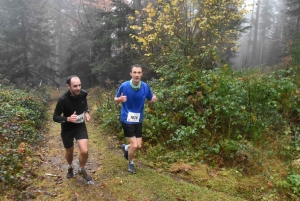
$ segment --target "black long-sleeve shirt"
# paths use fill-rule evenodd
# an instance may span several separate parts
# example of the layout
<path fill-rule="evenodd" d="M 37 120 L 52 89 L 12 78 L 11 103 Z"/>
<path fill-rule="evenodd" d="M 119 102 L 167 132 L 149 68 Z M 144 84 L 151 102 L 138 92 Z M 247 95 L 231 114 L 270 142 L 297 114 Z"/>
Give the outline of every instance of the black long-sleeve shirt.
<path fill-rule="evenodd" d="M 79 95 L 74 97 L 70 92 L 71 91 L 68 91 L 60 97 L 57 103 L 55 108 L 53 117 L 53 121 L 60 123 L 61 123 L 61 126 L 62 130 L 70 130 L 75 129 L 82 124 L 85 124 L 84 119 L 84 113 L 89 110 L 88 109 L 87 97 L 88 93 L 84 90 L 82 88 Z M 67 122 L 67 117 L 70 117 L 75 111 L 77 116 L 78 114 L 78 121 L 77 123 Z"/>

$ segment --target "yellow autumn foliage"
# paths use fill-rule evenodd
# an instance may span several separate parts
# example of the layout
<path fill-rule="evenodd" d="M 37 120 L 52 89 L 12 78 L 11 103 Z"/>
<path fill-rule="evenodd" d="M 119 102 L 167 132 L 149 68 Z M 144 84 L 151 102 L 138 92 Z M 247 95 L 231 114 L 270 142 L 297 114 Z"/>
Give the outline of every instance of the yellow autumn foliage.
<path fill-rule="evenodd" d="M 203 59 L 203 55 L 209 55 L 213 52 L 223 53 L 226 49 L 233 50 L 237 50 L 237 40 L 239 37 L 239 33 L 237 30 L 236 24 L 241 21 L 246 11 L 243 0 L 201 0 L 203 1 L 193 0 L 188 1 L 180 0 L 171 0 L 169 1 L 159 0 L 155 3 L 149 3 L 147 7 L 143 9 L 142 16 L 143 22 L 136 25 L 132 25 L 131 28 L 134 29 L 136 34 L 131 36 L 134 38 L 140 43 L 140 48 L 145 51 L 147 55 L 157 56 L 153 50 L 153 44 L 162 47 L 159 55 L 169 55 L 176 48 L 190 49 L 187 56 L 190 56 L 198 59 L 194 59 L 195 63 L 199 63 L 199 59 Z M 187 46 L 186 44 L 192 44 L 192 47 Z M 128 18 L 133 20 L 133 15 Z M 217 57 L 210 56 L 212 59 Z"/>

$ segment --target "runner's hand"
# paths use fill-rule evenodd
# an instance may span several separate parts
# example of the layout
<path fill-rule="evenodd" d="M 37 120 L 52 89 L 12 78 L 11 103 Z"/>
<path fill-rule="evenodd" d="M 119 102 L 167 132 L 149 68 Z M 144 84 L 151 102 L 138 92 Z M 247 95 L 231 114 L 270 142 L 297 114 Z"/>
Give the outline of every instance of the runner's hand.
<path fill-rule="evenodd" d="M 69 117 L 67 119 L 68 122 L 73 122 L 74 124 L 77 120 L 77 118 L 76 111 L 74 111 L 74 113 Z"/>
<path fill-rule="evenodd" d="M 86 121 L 89 122 L 91 118 L 89 112 L 86 112 L 85 115 Z"/>
<path fill-rule="evenodd" d="M 156 93 L 155 91 L 151 100 L 151 102 L 156 102 L 157 100 Z"/>
<path fill-rule="evenodd" d="M 121 98 L 121 102 L 126 102 L 127 100 L 127 96 L 124 96 L 122 92 L 120 98 Z"/>

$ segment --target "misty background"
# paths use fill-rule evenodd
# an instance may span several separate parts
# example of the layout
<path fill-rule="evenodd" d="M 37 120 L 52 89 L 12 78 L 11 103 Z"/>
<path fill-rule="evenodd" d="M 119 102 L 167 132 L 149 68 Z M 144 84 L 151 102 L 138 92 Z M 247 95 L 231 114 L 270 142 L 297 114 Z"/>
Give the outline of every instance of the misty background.
<path fill-rule="evenodd" d="M 64 85 L 64 78 L 71 74 L 75 74 L 79 76 L 86 87 L 101 86 L 108 88 L 121 82 L 129 77 L 129 67 L 135 63 L 141 63 L 145 69 L 145 80 L 157 76 L 149 64 L 149 60 L 145 59 L 143 52 L 132 49 L 132 45 L 138 43 L 129 35 L 137 33 L 129 26 L 133 24 L 128 20 L 128 16 L 135 16 L 137 11 L 141 11 L 150 3 L 155 3 L 155 1 L 147 0 L 122 1 L 117 0 L 0 0 L 0 73 L 2 84 L 11 83 L 20 86 L 24 85 L 37 86 L 43 84 L 56 86 L 57 84 Z M 232 37 L 238 44 L 237 50 L 228 45 L 226 53 L 220 53 L 220 62 L 206 63 L 205 67 L 199 67 L 199 69 L 206 68 L 210 69 L 218 67 L 225 62 L 238 69 L 243 68 L 274 66 L 279 65 L 291 59 L 290 55 L 291 48 L 297 39 L 297 33 L 299 29 L 300 0 L 247 0 L 238 8 L 236 3 L 233 3 L 232 13 L 246 7 L 248 11 L 241 20 L 234 22 L 233 30 L 239 32 L 239 37 Z M 198 8 L 182 8 L 201 12 L 201 3 Z M 136 19 L 135 23 L 141 23 L 145 19 L 141 17 Z M 156 46 L 153 51 L 157 50 Z"/>
<path fill-rule="evenodd" d="M 246 2 L 249 13 L 245 16 L 247 21 L 243 26 L 249 26 L 249 29 L 244 33 L 242 35 L 239 41 L 240 45 L 236 57 L 232 59 L 236 67 L 240 68 L 258 66 L 272 66 L 278 64 L 290 54 L 289 50 L 291 44 L 290 44 L 299 28 L 299 19 L 300 11 L 299 9 L 300 1 L 290 0 L 247 0 Z"/>

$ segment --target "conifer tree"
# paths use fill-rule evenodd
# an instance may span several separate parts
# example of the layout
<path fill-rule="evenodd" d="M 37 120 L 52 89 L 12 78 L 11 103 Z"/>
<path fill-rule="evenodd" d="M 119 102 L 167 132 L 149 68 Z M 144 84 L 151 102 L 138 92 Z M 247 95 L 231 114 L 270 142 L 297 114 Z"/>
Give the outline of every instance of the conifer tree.
<path fill-rule="evenodd" d="M 118 80 L 124 79 L 124 75 L 129 73 L 129 67 L 135 62 L 139 62 L 138 58 L 139 56 L 135 51 L 130 48 L 130 46 L 133 42 L 130 36 L 133 32 L 129 27 L 130 26 L 128 16 L 134 14 L 134 10 L 127 4 L 123 2 L 113 0 L 111 3 L 112 10 L 103 12 L 103 11 L 98 9 L 97 14 L 97 20 L 96 24 L 99 25 L 93 32 L 93 56 L 92 69 L 93 73 L 98 75 L 97 79 L 102 82 L 101 84 L 107 85 L 108 81 L 109 82 L 114 80 L 116 85 Z"/>
<path fill-rule="evenodd" d="M 37 84 L 41 82 L 52 83 L 55 73 L 52 69 L 53 63 L 51 59 L 53 55 L 53 47 L 50 42 L 53 38 L 49 28 L 49 20 L 45 16 L 47 9 L 45 2 L 38 0 L 0 0 L 0 36 L 1 40 L 0 57 L 0 73 L 4 75 L 12 83 L 18 84 L 33 85 Z"/>
<path fill-rule="evenodd" d="M 287 14 L 291 16 L 296 18 L 296 30 L 299 31 L 300 27 L 300 0 L 287 0 L 287 4 L 288 8 Z"/>
<path fill-rule="evenodd" d="M 94 1 L 85 1 L 85 4 L 80 7 L 80 17 L 81 23 L 75 23 L 73 29 L 73 33 L 76 37 L 72 38 L 70 46 L 67 51 L 69 55 L 66 61 L 66 69 L 64 69 L 63 74 L 75 73 L 81 76 L 82 80 L 90 86 L 100 85 L 105 86 L 111 85 L 113 83 L 117 84 L 117 81 L 124 79 L 124 75 L 128 73 L 128 67 L 134 63 L 133 59 L 139 56 L 129 47 L 132 42 L 132 40 L 129 35 L 133 31 L 129 29 L 128 15 L 134 13 L 134 10 L 128 4 L 121 1 L 114 1 L 104 4 Z"/>

